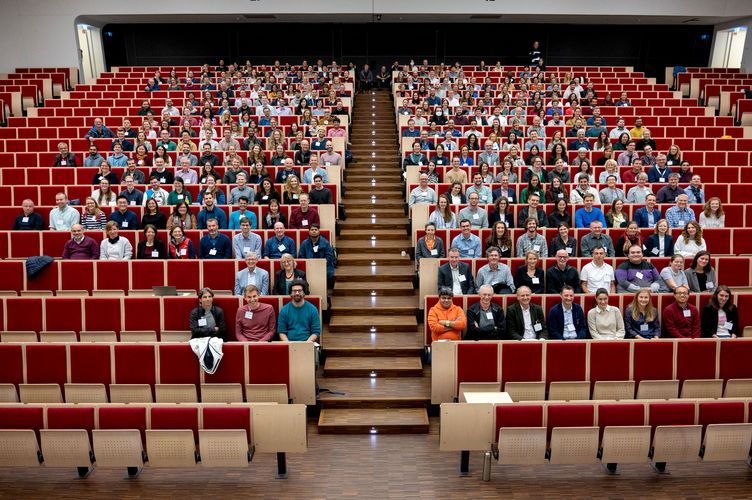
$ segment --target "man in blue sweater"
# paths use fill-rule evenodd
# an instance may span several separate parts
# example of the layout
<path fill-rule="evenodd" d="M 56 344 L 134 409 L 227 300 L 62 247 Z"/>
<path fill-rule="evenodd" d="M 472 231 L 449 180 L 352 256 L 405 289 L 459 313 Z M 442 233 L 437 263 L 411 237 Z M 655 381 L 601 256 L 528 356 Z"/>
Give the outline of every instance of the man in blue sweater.
<path fill-rule="evenodd" d="M 129 201 L 127 197 L 121 194 L 117 199 L 116 203 L 117 205 L 117 210 L 114 210 L 110 215 L 109 220 L 114 221 L 118 224 L 118 229 L 123 230 L 133 230 L 138 229 L 139 222 L 136 214 L 128 209 Z"/>
<path fill-rule="evenodd" d="M 208 222 L 211 218 L 218 222 L 220 229 L 227 229 L 227 216 L 223 210 L 215 205 L 215 198 L 213 193 L 205 193 L 203 201 L 204 203 L 204 208 L 198 213 L 197 222 L 198 229 L 208 229 Z"/>
<path fill-rule="evenodd" d="M 283 222 L 276 222 L 274 228 L 275 236 L 268 239 L 264 245 L 263 256 L 269 259 L 279 259 L 283 254 L 288 253 L 295 257 L 297 256 L 295 243 L 293 239 L 285 235 L 285 228 Z"/>
<path fill-rule="evenodd" d="M 302 259 L 326 259 L 327 279 L 327 288 L 333 288 L 335 271 L 335 258 L 334 251 L 327 239 L 320 235 L 320 229 L 318 223 L 312 223 L 309 229 L 309 237 L 301 243 L 300 248 L 297 256 Z"/>
<path fill-rule="evenodd" d="M 277 331 L 281 341 L 304 341 L 313 342 L 317 341 L 321 331 L 321 327 L 318 309 L 312 304 L 304 299 L 308 288 L 307 282 L 300 280 L 294 280 L 290 286 L 290 291 L 292 300 L 283 307 L 280 312 L 277 324 Z"/>
<path fill-rule="evenodd" d="M 584 207 L 579 209 L 575 213 L 576 228 L 590 228 L 590 223 L 596 220 L 601 221 L 605 227 L 607 224 L 604 215 L 600 208 L 594 207 L 594 195 L 591 193 L 586 193 L 583 199 Z"/>
<path fill-rule="evenodd" d="M 199 245 L 199 259 L 232 259 L 232 244 L 230 240 L 226 235 L 219 233 L 219 225 L 218 220 L 211 218 L 206 223 L 208 234 L 201 238 Z"/>

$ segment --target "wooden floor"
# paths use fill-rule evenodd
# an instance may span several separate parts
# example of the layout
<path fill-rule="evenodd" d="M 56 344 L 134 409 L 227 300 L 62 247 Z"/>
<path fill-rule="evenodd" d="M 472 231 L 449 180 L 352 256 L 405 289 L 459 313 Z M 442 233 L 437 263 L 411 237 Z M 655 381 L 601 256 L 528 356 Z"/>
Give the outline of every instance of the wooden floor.
<path fill-rule="evenodd" d="M 316 499 L 363 498 L 375 499 L 408 498 L 497 499 L 501 497 L 542 498 L 622 497 L 661 498 L 705 498 L 748 499 L 752 494 L 752 470 L 742 463 L 692 464 L 669 464 L 670 475 L 657 476 L 647 464 L 622 466 L 618 476 L 605 475 L 598 464 L 582 466 L 493 466 L 491 482 L 481 482 L 481 455 L 471 455 L 470 477 L 458 477 L 459 454 L 438 452 L 438 418 L 431 418 L 430 434 L 405 435 L 322 435 L 317 433 L 312 419 L 309 428 L 309 450 L 306 454 L 288 456 L 289 479 L 275 480 L 275 461 L 273 455 L 257 454 L 250 468 L 230 470 L 174 469 L 144 470 L 136 480 L 125 479 L 125 470 L 96 470 L 85 480 L 76 479 L 73 469 L 0 469 L 0 498 L 23 499 L 69 498 L 74 499 L 129 498 L 227 498 L 236 497 L 277 499 L 284 498 Z"/>

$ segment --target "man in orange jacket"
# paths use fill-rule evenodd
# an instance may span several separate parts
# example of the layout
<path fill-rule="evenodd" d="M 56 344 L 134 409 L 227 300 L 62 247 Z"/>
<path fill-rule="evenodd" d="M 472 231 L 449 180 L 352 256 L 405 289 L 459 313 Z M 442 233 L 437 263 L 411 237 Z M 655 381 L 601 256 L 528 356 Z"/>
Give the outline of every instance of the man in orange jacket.
<path fill-rule="evenodd" d="M 453 293 L 451 288 L 447 287 L 443 287 L 439 289 L 439 302 L 430 309 L 428 316 L 428 321 L 432 336 L 432 341 L 443 340 L 460 340 L 462 332 L 466 327 L 466 315 L 462 308 L 453 303 Z"/>

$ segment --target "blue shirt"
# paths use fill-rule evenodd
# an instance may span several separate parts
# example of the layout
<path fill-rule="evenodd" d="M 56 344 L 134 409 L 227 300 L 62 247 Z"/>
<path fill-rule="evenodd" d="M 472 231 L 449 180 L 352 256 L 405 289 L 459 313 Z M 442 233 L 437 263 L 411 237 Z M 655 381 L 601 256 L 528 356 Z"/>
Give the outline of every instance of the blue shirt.
<path fill-rule="evenodd" d="M 280 241 L 275 235 L 266 241 L 263 252 L 263 257 L 274 259 L 280 258 L 284 253 L 288 253 L 295 257 L 296 257 L 296 250 L 294 241 L 290 237 L 285 235 Z"/>
<path fill-rule="evenodd" d="M 472 233 L 469 238 L 465 238 L 460 234 L 454 238 L 451 244 L 452 247 L 457 247 L 460 252 L 460 257 L 465 258 L 478 258 L 482 256 L 481 243 L 480 238 Z"/>
<path fill-rule="evenodd" d="M 253 211 L 248 210 L 242 215 L 238 209 L 230 214 L 229 229 L 240 229 L 240 218 L 244 217 L 248 218 L 250 223 L 251 229 L 257 229 L 257 217 Z"/>
<path fill-rule="evenodd" d="M 671 228 L 684 228 L 687 222 L 696 220 L 694 211 L 688 208 L 681 210 L 676 206 L 669 208 L 666 212 L 666 218 Z"/>
<path fill-rule="evenodd" d="M 225 234 L 218 233 L 216 238 L 212 238 L 209 234 L 201 238 L 199 246 L 199 258 L 206 259 L 232 259 L 232 245 L 229 238 Z"/>
<path fill-rule="evenodd" d="M 589 228 L 592 221 L 596 220 L 601 221 L 604 227 L 606 227 L 607 223 L 603 214 L 600 208 L 593 207 L 591 211 L 587 212 L 585 208 L 581 208 L 576 211 L 575 218 L 577 228 Z"/>
<path fill-rule="evenodd" d="M 311 335 L 320 336 L 321 328 L 318 309 L 308 301 L 305 301 L 301 307 L 297 307 L 291 302 L 287 303 L 281 310 L 279 316 L 277 324 L 277 332 L 286 334 L 289 341 L 307 341 Z"/>
<path fill-rule="evenodd" d="M 262 258 L 262 248 L 261 237 L 254 233 L 250 233 L 248 238 L 243 237 L 242 232 L 234 236 L 232 241 L 236 259 L 241 260 L 245 259 L 245 254 L 249 252 L 255 252 L 258 258 Z"/>
<path fill-rule="evenodd" d="M 119 155 L 115 154 L 111 155 L 107 158 L 107 163 L 112 167 L 126 167 L 127 165 L 128 157 L 122 153 Z"/>
<path fill-rule="evenodd" d="M 197 223 L 198 229 L 207 229 L 206 221 L 213 218 L 217 220 L 219 224 L 219 229 L 227 229 L 227 217 L 224 211 L 215 206 L 210 212 L 205 207 L 200 211 L 197 218 Z"/>
<path fill-rule="evenodd" d="M 123 230 L 137 230 L 139 225 L 138 219 L 135 213 L 129 210 L 126 210 L 125 215 L 118 210 L 114 210 L 110 215 L 109 220 L 114 221 L 118 224 L 118 229 Z"/>

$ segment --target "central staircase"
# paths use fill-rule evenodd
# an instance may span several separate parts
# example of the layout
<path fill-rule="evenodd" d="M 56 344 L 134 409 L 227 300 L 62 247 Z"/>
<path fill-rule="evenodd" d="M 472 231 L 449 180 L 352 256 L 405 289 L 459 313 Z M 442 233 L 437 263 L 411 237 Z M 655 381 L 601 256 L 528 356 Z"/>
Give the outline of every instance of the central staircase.
<path fill-rule="evenodd" d="M 411 241 L 408 235 L 409 222 L 404 212 L 404 187 L 401 181 L 398 138 L 392 101 L 388 90 L 376 90 L 357 94 L 350 136 L 353 157 L 358 161 L 347 166 L 344 201 L 347 211 L 347 220 L 341 222 L 341 234 L 337 239 L 339 267 L 332 295 L 331 319 L 323 338 L 325 364 L 318 375 L 320 412 L 318 433 L 426 433 L 429 426 L 427 408 L 430 403 L 430 375 L 422 364 L 423 343 L 416 320 L 417 295 L 413 288 L 414 264 L 410 256 Z"/>

